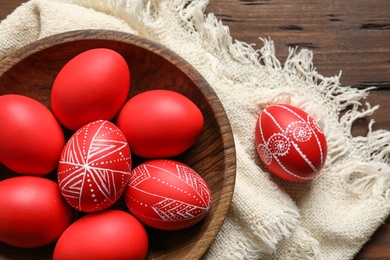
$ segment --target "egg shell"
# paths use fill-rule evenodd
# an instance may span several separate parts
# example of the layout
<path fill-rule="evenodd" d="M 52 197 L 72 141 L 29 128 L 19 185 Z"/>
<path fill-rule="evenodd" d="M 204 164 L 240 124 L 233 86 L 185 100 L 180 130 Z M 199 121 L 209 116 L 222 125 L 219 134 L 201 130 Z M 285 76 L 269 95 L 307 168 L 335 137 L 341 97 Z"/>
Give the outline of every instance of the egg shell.
<path fill-rule="evenodd" d="M 51 95 L 51 103 L 54 114 L 62 124 L 67 128 L 75 131 L 84 125 L 90 122 L 101 119 L 106 120 L 111 120 L 118 112 L 126 100 L 130 87 L 130 72 L 126 60 L 117 52 L 113 50 L 104 48 L 96 48 L 81 53 L 70 60 L 59 72 L 53 84 Z"/>
<path fill-rule="evenodd" d="M 60 125 L 50 110 L 41 103 L 27 96 L 12 94 L 0 95 L 0 160 L 6 167 L 19 174 L 40 175 L 45 175 L 56 169 L 61 152 L 65 143 L 65 139 L 64 134 Z"/>
<path fill-rule="evenodd" d="M 210 209 L 211 205 L 211 192 L 207 184 L 201 176 L 188 166 L 179 162 L 172 160 L 151 160 L 141 164 L 133 169 L 129 185 L 125 194 L 125 202 L 129 210 L 133 214 L 143 223 L 151 227 L 162 230 L 178 230 L 190 227 L 204 218 Z"/>
<path fill-rule="evenodd" d="M 50 180 L 42 177 L 34 176 L 18 176 L 4 180 L 0 182 L 0 241 L 16 247 L 29 248 L 44 246 L 55 242 L 65 230 L 72 222 L 74 218 L 74 209 L 68 205 L 62 197 L 57 184 Z"/>
<path fill-rule="evenodd" d="M 276 104 L 268 107 L 263 110 L 258 118 L 255 130 L 255 140 L 258 154 L 265 165 L 269 170 L 278 176 L 289 181 L 297 182 L 301 182 L 309 180 L 319 173 L 325 163 L 327 154 L 327 146 L 326 137 L 316 121 L 308 114 L 304 111 L 294 106 L 283 104 Z"/>
<path fill-rule="evenodd" d="M 127 138 L 131 151 L 138 156 L 146 158 L 165 158 L 175 156 L 183 152 L 193 145 L 202 131 L 204 124 L 203 114 L 200 110 L 192 101 L 182 94 L 169 90 L 156 90 L 144 91 L 128 100 L 118 115 L 117 124 Z"/>
<path fill-rule="evenodd" d="M 113 259 L 145 259 L 148 248 L 148 239 L 147 234 L 142 224 L 134 217 L 130 214 L 126 212 L 118 210 L 108 210 L 96 213 L 91 213 L 75 221 L 62 235 L 59 239 L 55 247 L 53 255 L 53 260 L 86 259 L 102 260 Z"/>
<path fill-rule="evenodd" d="M 58 167 L 58 181 L 61 192 L 67 202 L 76 209 L 83 212 L 96 212 L 107 208 L 114 204 L 120 197 L 127 186 L 130 177 L 131 169 L 131 157 L 130 150 L 125 138 L 122 133 L 113 123 L 103 120 L 99 120 L 90 123 L 76 131 L 66 144 L 62 152 Z"/>

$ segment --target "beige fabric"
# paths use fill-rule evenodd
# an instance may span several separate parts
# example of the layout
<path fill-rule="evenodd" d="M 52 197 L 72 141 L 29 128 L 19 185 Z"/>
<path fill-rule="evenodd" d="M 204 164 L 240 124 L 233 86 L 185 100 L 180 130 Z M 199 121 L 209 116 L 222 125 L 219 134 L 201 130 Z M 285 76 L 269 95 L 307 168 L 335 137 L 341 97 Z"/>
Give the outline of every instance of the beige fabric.
<path fill-rule="evenodd" d="M 227 28 L 212 14 L 204 14 L 207 0 L 186 1 L 182 0 L 105 0 L 31 0 L 21 6 L 0 23 L 0 59 L 26 44 L 49 35 L 71 30 L 97 28 L 118 30 L 137 34 L 163 44 L 183 57 L 199 70 L 216 92 L 224 106 L 231 122 L 237 149 L 237 174 L 236 187 L 230 211 L 220 232 L 204 258 L 213 259 L 351 259 L 390 213 L 389 191 L 390 185 L 389 147 L 390 133 L 386 131 L 370 131 L 367 137 L 352 138 L 350 131 L 351 125 L 356 119 L 373 113 L 377 107 L 362 111 L 360 100 L 368 95 L 366 91 L 339 86 L 339 76 L 327 78 L 316 72 L 312 63 L 312 54 L 309 50 L 296 51 L 291 48 L 289 57 L 283 65 L 275 57 L 274 46 L 272 40 L 264 40 L 264 46 L 257 51 L 251 45 L 232 39 Z M 277 178 L 267 172 L 260 162 L 254 146 L 254 128 L 257 117 L 263 107 L 277 102 L 288 103 L 302 108 L 318 120 L 326 135 L 329 149 L 327 162 L 322 172 L 312 181 L 304 183 L 290 183 Z M 350 105 L 354 107 L 339 120 L 339 112 Z"/>

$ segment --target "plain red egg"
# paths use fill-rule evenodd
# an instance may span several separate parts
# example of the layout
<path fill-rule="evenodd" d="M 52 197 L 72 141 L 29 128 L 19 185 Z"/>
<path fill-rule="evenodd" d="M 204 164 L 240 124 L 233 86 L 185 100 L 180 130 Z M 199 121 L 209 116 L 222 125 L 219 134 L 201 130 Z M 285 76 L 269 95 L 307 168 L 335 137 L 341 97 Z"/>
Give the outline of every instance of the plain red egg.
<path fill-rule="evenodd" d="M 140 222 L 130 214 L 126 212 L 118 210 L 108 210 L 96 213 L 91 213 L 74 222 L 63 234 L 58 241 L 55 247 L 53 255 L 53 260 L 90 259 L 96 260 L 119 259 L 145 259 L 148 248 L 148 239 L 146 231 Z"/>
<path fill-rule="evenodd" d="M 141 164 L 133 169 L 129 185 L 125 193 L 125 202 L 129 210 L 133 214 L 143 223 L 151 227 L 162 230 L 180 230 L 194 225 L 203 219 L 210 210 L 212 198 L 210 189 L 204 179 L 190 167 L 182 163 L 172 160 L 151 160 Z"/>
<path fill-rule="evenodd" d="M 130 177 L 132 160 L 129 147 L 123 134 L 113 123 L 103 120 L 98 120 L 85 125 L 73 134 L 66 144 L 62 152 L 58 167 L 58 181 L 61 192 L 65 199 L 71 206 L 80 211 L 87 212 L 94 212 L 103 210 L 114 204 L 121 196 L 127 186 Z"/>
<path fill-rule="evenodd" d="M 169 90 L 150 90 L 139 94 L 128 100 L 117 116 L 117 125 L 124 134 L 133 153 L 144 158 L 163 158 L 175 156 L 183 152 L 193 145 L 201 133 L 204 123 L 203 115 L 200 110 L 190 99 L 179 93 Z"/>
<path fill-rule="evenodd" d="M 304 111 L 294 106 L 282 104 L 268 106 L 261 113 L 258 118 L 255 130 L 255 139 L 257 152 L 265 165 L 271 172 L 284 179 L 295 182 L 301 182 L 309 180 L 319 173 L 325 163 L 327 152 L 327 144 L 325 136 L 322 130 L 314 119 Z"/>
<path fill-rule="evenodd" d="M 96 48 L 81 53 L 73 58 L 61 69 L 56 78 L 53 85 L 51 95 L 51 101 L 53 112 L 62 125 L 72 130 L 76 130 L 88 123 L 99 119 L 110 120 L 115 116 L 126 100 L 130 86 L 130 72 L 126 60 L 117 52 L 113 50 L 104 48 Z"/>
<path fill-rule="evenodd" d="M 74 218 L 74 211 L 65 201 L 62 197 L 59 190 L 58 185 L 54 182 L 45 178 L 36 176 L 19 176 L 0 181 L 0 241 L 16 247 L 27 248 L 40 247 L 55 242 L 72 222 Z"/>
<path fill-rule="evenodd" d="M 64 134 L 60 125 L 50 110 L 41 103 L 29 97 L 14 94 L 0 95 L 0 162 L 13 171 L 20 174 L 41 175 L 47 174 L 54 170 L 57 166 L 60 155 L 65 142 Z"/>

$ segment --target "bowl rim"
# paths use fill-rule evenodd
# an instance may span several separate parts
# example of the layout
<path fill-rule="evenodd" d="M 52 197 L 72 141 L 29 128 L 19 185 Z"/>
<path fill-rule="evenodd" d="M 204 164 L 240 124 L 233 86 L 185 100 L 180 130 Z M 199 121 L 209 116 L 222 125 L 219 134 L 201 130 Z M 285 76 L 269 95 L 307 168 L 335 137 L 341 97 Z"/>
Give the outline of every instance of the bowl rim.
<path fill-rule="evenodd" d="M 78 30 L 60 33 L 48 36 L 28 44 L 14 51 L 10 54 L 0 61 L 0 78 L 13 66 L 32 55 L 45 49 L 56 45 L 83 40 L 104 40 L 120 42 L 137 46 L 152 52 L 176 66 L 189 78 L 196 84 L 207 100 L 214 112 L 217 108 L 220 112 L 216 118 L 221 134 L 224 151 L 224 164 L 225 168 L 223 181 L 222 185 L 223 189 L 224 203 L 218 203 L 215 211 L 224 217 L 213 218 L 208 225 L 213 227 L 208 231 L 208 237 L 197 241 L 190 245 L 193 245 L 188 254 L 195 255 L 198 259 L 208 250 L 221 228 L 225 219 L 231 204 L 235 187 L 236 175 L 236 153 L 232 129 L 230 123 L 223 105 L 213 89 L 201 74 L 187 61 L 175 52 L 166 47 L 161 44 L 137 35 L 125 32 L 109 30 L 95 29 L 89 29 L 85 30 Z"/>

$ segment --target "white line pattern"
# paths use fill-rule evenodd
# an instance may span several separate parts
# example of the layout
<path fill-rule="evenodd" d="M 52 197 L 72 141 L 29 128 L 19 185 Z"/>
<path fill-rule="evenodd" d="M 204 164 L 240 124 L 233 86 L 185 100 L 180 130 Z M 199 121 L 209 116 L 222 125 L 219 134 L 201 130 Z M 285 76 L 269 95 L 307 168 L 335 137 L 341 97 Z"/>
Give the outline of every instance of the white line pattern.
<path fill-rule="evenodd" d="M 147 214 L 143 214 L 143 218 L 147 218 L 151 220 L 156 220 L 168 222 L 185 221 L 200 217 L 208 212 L 211 204 L 211 196 L 209 188 L 205 182 L 197 173 L 187 166 L 176 164 L 176 171 L 162 167 L 145 163 L 138 166 L 133 170 L 130 182 L 130 187 L 139 194 L 149 195 L 153 200 L 153 204 L 149 206 L 156 215 Z M 172 190 L 171 196 L 162 195 L 158 190 L 149 190 L 148 188 L 144 189 L 139 186 L 146 181 L 153 182 L 158 182 L 168 189 Z M 152 173 L 157 171 L 165 173 L 163 174 L 174 176 L 176 180 L 170 183 L 162 177 L 157 177 Z M 197 203 L 190 203 L 185 201 L 186 196 L 191 196 L 191 198 L 196 198 Z M 173 195 L 173 191 L 180 191 L 183 196 L 181 199 Z M 130 200 L 137 201 L 135 197 Z M 151 186 L 145 185 L 146 188 Z M 142 214 L 141 211 L 137 214 Z"/>
<path fill-rule="evenodd" d="M 320 142 L 316 132 L 317 131 L 322 135 L 322 131 L 316 122 L 308 115 L 306 120 L 294 111 L 288 107 L 283 105 L 273 105 L 285 110 L 292 114 L 296 117 L 296 121 L 290 122 L 287 127 L 282 127 L 278 120 L 277 116 L 269 112 L 266 107 L 260 115 L 258 126 L 259 128 L 262 141 L 257 147 L 257 151 L 261 159 L 267 165 L 271 165 L 273 158 L 281 168 L 287 173 L 297 178 L 305 180 L 312 178 L 310 177 L 304 177 L 291 171 L 282 163 L 281 158 L 288 155 L 290 151 L 290 147 L 292 147 L 315 173 L 321 169 L 325 160 L 325 156 Z M 320 153 L 321 164 L 317 166 L 312 162 L 300 148 L 299 143 L 303 143 L 312 140 L 313 135 Z M 268 137 L 265 136 L 263 127 L 264 128 L 268 127 L 260 123 L 264 120 L 263 116 L 267 116 L 280 131 L 274 133 Z"/>
<path fill-rule="evenodd" d="M 120 197 L 124 190 L 130 177 L 131 163 L 130 152 L 125 138 L 118 134 L 119 129 L 114 125 L 107 121 L 96 121 L 82 128 L 75 133 L 68 142 L 65 147 L 60 160 L 58 170 L 58 179 L 60 188 L 64 197 L 72 206 L 81 211 L 90 212 L 101 210 L 113 204 Z"/>

